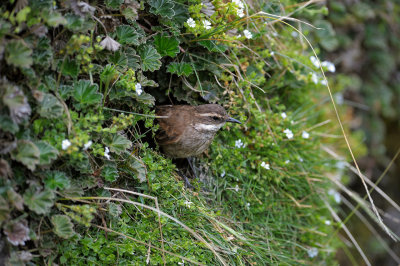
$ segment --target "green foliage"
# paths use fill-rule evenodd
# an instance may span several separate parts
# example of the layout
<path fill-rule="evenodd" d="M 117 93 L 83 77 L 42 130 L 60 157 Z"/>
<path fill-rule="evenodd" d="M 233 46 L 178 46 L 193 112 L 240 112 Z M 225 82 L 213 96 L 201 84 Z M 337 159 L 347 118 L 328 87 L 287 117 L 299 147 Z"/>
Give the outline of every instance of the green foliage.
<path fill-rule="evenodd" d="M 151 71 L 158 70 L 161 66 L 161 60 L 160 62 L 161 57 L 160 55 L 154 47 L 150 45 L 144 45 L 139 48 L 139 55 L 141 59 L 141 63 L 143 71 Z"/>
<path fill-rule="evenodd" d="M 31 210 L 38 214 L 44 214 L 48 213 L 50 208 L 53 206 L 54 202 L 54 197 L 55 197 L 54 193 L 50 190 L 45 189 L 43 190 L 37 190 L 37 188 L 33 186 L 30 186 L 25 192 L 23 196 L 24 202 L 29 208 Z"/>
<path fill-rule="evenodd" d="M 188 76 L 193 73 L 193 69 L 191 65 L 188 63 L 182 63 L 172 62 L 172 63 L 168 65 L 167 70 L 169 73 L 178 74 L 176 75 L 181 76 L 183 75 L 187 77 Z"/>
<path fill-rule="evenodd" d="M 156 48 L 158 52 L 161 56 L 166 56 L 175 57 L 179 52 L 179 41 L 173 37 L 169 37 L 161 34 L 154 36 L 154 43 Z"/>
<path fill-rule="evenodd" d="M 74 228 L 73 230 L 73 225 L 69 217 L 65 215 L 55 215 L 51 217 L 51 223 L 52 223 L 54 227 L 54 231 L 59 237 L 67 239 L 72 237 L 75 233 Z"/>
<path fill-rule="evenodd" d="M 6 56 L 6 60 L 8 64 L 13 65 L 17 67 L 27 67 L 31 66 L 33 61 L 32 56 L 32 50 L 21 40 L 13 40 L 9 42 L 8 42 L 5 48 Z"/>

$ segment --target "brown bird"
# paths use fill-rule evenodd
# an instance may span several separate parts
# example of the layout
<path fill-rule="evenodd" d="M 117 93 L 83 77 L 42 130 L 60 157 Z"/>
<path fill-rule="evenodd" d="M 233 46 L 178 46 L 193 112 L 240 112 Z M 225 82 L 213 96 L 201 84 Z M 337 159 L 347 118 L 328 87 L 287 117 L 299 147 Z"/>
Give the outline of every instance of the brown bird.
<path fill-rule="evenodd" d="M 156 109 L 156 115 L 161 117 L 157 119 L 160 125 L 160 129 L 156 137 L 158 143 L 166 155 L 173 158 L 185 158 L 198 155 L 205 151 L 209 146 L 218 130 L 227 122 L 240 123 L 240 121 L 230 117 L 222 106 L 215 104 L 205 104 L 200 106 L 180 105 L 170 105 L 158 106 Z"/>

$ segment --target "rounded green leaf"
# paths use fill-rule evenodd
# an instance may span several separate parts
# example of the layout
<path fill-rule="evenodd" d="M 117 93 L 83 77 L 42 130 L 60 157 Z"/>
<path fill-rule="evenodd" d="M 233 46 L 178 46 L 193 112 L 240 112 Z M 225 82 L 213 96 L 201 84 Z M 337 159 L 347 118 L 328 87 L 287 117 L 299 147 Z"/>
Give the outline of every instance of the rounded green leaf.
<path fill-rule="evenodd" d="M 98 88 L 98 84 L 93 84 L 88 80 L 80 80 L 74 84 L 73 96 L 75 100 L 79 102 L 81 104 L 93 104 L 101 102 L 101 100 L 103 96 L 102 94 L 97 92 Z"/>
<path fill-rule="evenodd" d="M 32 142 L 28 140 L 19 140 L 17 144 L 17 148 L 13 150 L 11 154 L 13 159 L 18 161 L 25 165 L 26 167 L 32 171 L 34 171 L 36 167 L 36 165 L 40 163 L 40 151 L 38 147 Z"/>
<path fill-rule="evenodd" d="M 51 224 L 52 222 L 54 228 L 53 229 L 54 231 L 59 237 L 67 239 L 75 235 L 75 231 L 74 230 L 73 225 L 69 217 L 65 215 L 55 215 L 51 217 Z"/>
<path fill-rule="evenodd" d="M 139 55 L 141 59 L 142 66 L 142 70 L 145 71 L 149 70 L 149 71 L 153 72 L 154 70 L 158 70 L 161 66 L 161 60 L 160 62 L 161 57 L 160 55 L 154 47 L 150 45 L 145 45 L 139 48 Z"/>

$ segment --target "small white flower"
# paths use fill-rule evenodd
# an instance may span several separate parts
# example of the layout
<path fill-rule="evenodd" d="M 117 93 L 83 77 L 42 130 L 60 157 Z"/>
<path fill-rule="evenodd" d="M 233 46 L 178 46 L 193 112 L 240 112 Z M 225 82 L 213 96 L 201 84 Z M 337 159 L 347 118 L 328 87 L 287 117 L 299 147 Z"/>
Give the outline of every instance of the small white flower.
<path fill-rule="evenodd" d="M 270 54 L 270 56 L 274 56 L 275 52 L 271 51 Z"/>
<path fill-rule="evenodd" d="M 182 258 L 182 262 L 179 262 L 176 264 L 180 265 L 184 265 L 185 263 L 183 259 Z"/>
<path fill-rule="evenodd" d="M 304 131 L 302 133 L 302 138 L 307 139 L 309 138 L 310 134 L 308 132 Z"/>
<path fill-rule="evenodd" d="M 194 28 L 196 25 L 195 21 L 191 18 L 190 17 L 187 21 L 188 26 L 192 28 Z"/>
<path fill-rule="evenodd" d="M 318 249 L 314 247 L 307 250 L 308 257 L 309 256 L 311 258 L 313 258 L 317 256 L 318 254 Z"/>
<path fill-rule="evenodd" d="M 224 177 L 226 173 L 225 170 L 223 170 L 220 176 L 223 177 Z"/>
<path fill-rule="evenodd" d="M 140 96 L 143 92 L 143 91 L 142 87 L 140 83 L 137 83 L 135 86 L 136 93 Z"/>
<path fill-rule="evenodd" d="M 294 135 L 292 131 L 289 129 L 285 129 L 283 132 L 285 133 L 287 138 L 290 139 L 292 139 Z"/>
<path fill-rule="evenodd" d="M 66 139 L 62 141 L 62 149 L 64 150 L 68 149 L 69 146 L 71 146 L 71 142 L 67 139 Z"/>
<path fill-rule="evenodd" d="M 244 144 L 241 139 L 239 139 L 235 141 L 235 146 L 236 148 L 240 148 L 244 147 Z"/>
<path fill-rule="evenodd" d="M 286 164 L 290 163 L 290 160 L 286 160 L 285 163 Z"/>
<path fill-rule="evenodd" d="M 313 73 L 312 74 L 312 78 L 311 76 L 312 81 L 316 84 L 318 84 L 319 81 L 318 76 L 315 72 Z"/>
<path fill-rule="evenodd" d="M 275 37 L 279 36 L 278 35 L 278 33 L 276 32 L 272 32 L 272 35 Z"/>
<path fill-rule="evenodd" d="M 302 162 L 304 161 L 302 157 L 299 157 L 299 161 Z"/>
<path fill-rule="evenodd" d="M 239 16 L 241 18 L 245 16 L 244 9 L 237 9 L 237 16 Z"/>
<path fill-rule="evenodd" d="M 120 45 L 119 43 L 110 37 L 108 36 L 107 36 L 100 42 L 100 46 L 101 46 L 105 49 L 112 51 L 117 51 L 119 49 Z"/>
<path fill-rule="evenodd" d="M 187 201 L 187 200 L 183 203 L 187 206 L 186 207 L 190 208 L 193 203 L 194 202 Z"/>
<path fill-rule="evenodd" d="M 291 34 L 291 36 L 295 38 L 299 36 L 297 35 L 299 35 L 297 31 L 292 31 Z"/>
<path fill-rule="evenodd" d="M 282 112 L 281 115 L 282 118 L 285 119 L 287 118 L 287 114 L 284 112 Z"/>
<path fill-rule="evenodd" d="M 342 93 L 337 93 L 336 92 L 335 97 L 337 104 L 342 105 L 344 102 L 344 98 Z"/>
<path fill-rule="evenodd" d="M 327 68 L 328 70 L 329 71 L 334 73 L 336 70 L 335 65 L 331 62 L 327 61 L 323 61 L 321 64 L 322 66 Z"/>
<path fill-rule="evenodd" d="M 247 39 L 251 39 L 253 37 L 252 33 L 248 30 L 247 29 L 243 31 L 244 34 Z"/>
<path fill-rule="evenodd" d="M 244 5 L 242 1 L 238 0 L 233 0 L 232 2 L 237 5 L 240 9 L 244 9 Z"/>
<path fill-rule="evenodd" d="M 108 147 L 105 147 L 104 157 L 106 157 L 106 159 L 110 160 L 111 159 L 110 154 L 109 156 L 110 151 Z"/>
<path fill-rule="evenodd" d="M 203 22 L 203 26 L 204 26 L 206 30 L 211 29 L 211 24 L 208 20 L 204 20 Z"/>
<path fill-rule="evenodd" d="M 325 79 L 321 79 L 320 83 L 325 86 L 327 85 L 327 81 Z"/>
<path fill-rule="evenodd" d="M 330 189 L 328 192 L 329 195 L 333 196 L 336 203 L 340 203 L 341 201 L 341 196 L 339 192 L 333 189 Z"/>
<path fill-rule="evenodd" d="M 310 60 L 315 67 L 319 68 L 320 66 L 320 64 L 318 60 L 315 56 L 312 56 L 311 55 Z"/>
<path fill-rule="evenodd" d="M 343 170 L 345 168 L 346 164 L 346 162 L 342 161 L 338 161 L 336 164 L 336 168 L 340 170 Z"/>
<path fill-rule="evenodd" d="M 329 220 L 325 220 L 324 224 L 325 223 L 327 225 L 331 225 L 331 221 Z"/>
<path fill-rule="evenodd" d="M 238 33 L 237 38 L 241 38 L 242 36 L 243 35 L 239 34 Z"/>
<path fill-rule="evenodd" d="M 237 184 L 234 189 L 237 193 L 239 190 L 239 186 Z"/>
<path fill-rule="evenodd" d="M 83 150 L 87 150 L 93 143 L 90 139 L 88 142 L 84 144 L 84 146 Z"/>
<path fill-rule="evenodd" d="M 261 167 L 266 168 L 264 169 L 270 170 L 270 165 L 268 163 L 262 162 L 261 165 Z"/>
<path fill-rule="evenodd" d="M 248 210 L 250 207 L 250 203 L 247 203 L 246 206 Z"/>

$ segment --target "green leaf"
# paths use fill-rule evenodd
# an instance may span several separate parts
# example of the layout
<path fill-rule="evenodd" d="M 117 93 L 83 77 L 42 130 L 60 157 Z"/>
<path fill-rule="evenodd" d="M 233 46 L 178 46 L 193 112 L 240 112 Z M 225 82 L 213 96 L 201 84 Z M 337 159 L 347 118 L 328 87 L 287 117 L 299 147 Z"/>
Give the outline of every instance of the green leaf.
<path fill-rule="evenodd" d="M 173 62 L 169 64 L 167 68 L 167 72 L 171 73 L 176 74 L 179 76 L 185 75 L 186 77 L 193 73 L 193 70 L 192 66 L 188 63 L 183 62 L 181 63 Z"/>
<path fill-rule="evenodd" d="M 121 7 L 121 12 L 123 16 L 127 19 L 132 20 L 134 21 L 138 19 L 138 11 L 136 11 L 140 8 L 140 4 L 137 1 L 133 0 L 132 0 L 128 2 L 130 3 L 125 2 L 125 5 Z"/>
<path fill-rule="evenodd" d="M 108 62 L 110 62 L 114 64 L 114 65 L 118 67 L 118 70 L 123 71 L 121 70 L 126 70 L 126 68 L 128 64 L 128 58 L 125 53 L 119 50 L 118 50 L 113 53 L 111 53 L 108 57 Z"/>
<path fill-rule="evenodd" d="M 204 41 L 199 41 L 198 43 L 209 50 L 211 52 L 217 52 L 222 53 L 226 51 L 228 47 L 227 46 L 223 44 L 219 44 L 214 40 L 202 40 Z"/>
<path fill-rule="evenodd" d="M 64 100 L 68 99 L 71 95 L 72 97 L 73 87 L 74 86 L 66 85 L 60 85 L 58 92 L 61 98 Z"/>
<path fill-rule="evenodd" d="M 9 218 L 9 214 L 11 211 L 9 207 L 9 205 L 7 201 L 0 195 L 0 223 L 1 223 Z"/>
<path fill-rule="evenodd" d="M 45 93 L 44 92 L 42 101 L 40 102 L 40 106 L 38 110 L 38 113 L 43 117 L 52 119 L 53 118 L 57 118 L 62 116 L 64 111 L 63 105 L 61 103 L 55 96 L 49 93 Z"/>
<path fill-rule="evenodd" d="M 126 49 L 125 47 L 125 52 L 128 59 L 128 67 L 135 71 L 135 70 L 139 69 L 140 66 L 139 61 L 140 57 L 136 54 L 136 52 L 133 48 L 129 47 L 127 47 Z"/>
<path fill-rule="evenodd" d="M 34 64 L 39 65 L 43 67 L 48 67 L 52 61 L 53 57 L 53 51 L 48 38 L 41 38 L 33 52 L 32 56 Z"/>
<path fill-rule="evenodd" d="M 18 161 L 25 165 L 26 167 L 32 171 L 34 171 L 36 167 L 36 165 L 40 163 L 40 151 L 38 147 L 32 142 L 28 140 L 19 140 L 17 144 L 17 148 L 12 151 L 11 154 L 13 159 Z"/>
<path fill-rule="evenodd" d="M 88 80 L 78 80 L 80 81 L 74 83 L 74 88 L 73 95 L 74 99 L 80 103 L 81 104 L 93 104 L 101 102 L 103 96 L 102 94 L 97 92 L 98 90 L 98 86 L 97 84 L 93 84 Z"/>
<path fill-rule="evenodd" d="M 114 10 L 118 10 L 120 7 L 124 2 L 124 0 L 105 0 L 105 3 L 108 9 L 109 8 Z"/>
<path fill-rule="evenodd" d="M 76 61 L 76 60 L 66 58 L 61 64 L 62 72 L 63 75 L 67 75 L 73 77 L 77 77 L 79 73 L 79 65 Z"/>
<path fill-rule="evenodd" d="M 52 27 L 56 27 L 60 25 L 64 25 L 67 24 L 67 20 L 61 14 L 57 12 L 49 12 L 51 13 L 47 15 L 49 16 L 45 16 L 44 18 L 46 21 L 47 25 L 51 26 Z"/>
<path fill-rule="evenodd" d="M 25 44 L 22 40 L 11 40 L 11 41 L 7 43 L 5 50 L 6 54 L 6 59 L 7 63 L 13 65 L 17 67 L 23 67 L 21 68 L 29 67 L 31 66 L 33 61 L 32 58 L 32 50 L 28 47 Z"/>
<path fill-rule="evenodd" d="M 65 215 L 55 215 L 51 217 L 51 223 L 52 223 L 54 227 L 54 231 L 58 236 L 62 238 L 67 239 L 75 235 L 75 231 L 74 230 L 73 225 L 69 217 Z"/>
<path fill-rule="evenodd" d="M 118 71 L 116 70 L 114 65 L 110 64 L 109 64 L 105 66 L 100 76 L 100 79 L 103 83 L 109 85 L 112 80 L 116 79 L 118 75 Z"/>
<path fill-rule="evenodd" d="M 117 168 L 113 166 L 106 166 L 102 169 L 101 176 L 107 181 L 112 182 L 116 181 L 119 176 Z"/>
<path fill-rule="evenodd" d="M 95 24 L 94 20 L 90 19 L 90 20 L 85 19 L 85 17 L 81 17 L 77 15 L 71 14 L 66 14 L 65 19 L 66 17 L 67 21 L 66 28 L 67 28 L 73 32 L 82 32 L 87 33 L 85 32 L 89 31 L 94 28 Z"/>
<path fill-rule="evenodd" d="M 18 125 L 12 121 L 12 120 L 9 116 L 5 115 L 0 115 L 0 129 L 1 129 L 6 132 L 11 132 L 9 133 L 15 134 L 19 129 Z"/>
<path fill-rule="evenodd" d="M 46 165 L 50 164 L 53 160 L 57 159 L 58 155 L 59 154 L 57 149 L 56 149 L 45 141 L 36 141 L 35 144 L 38 148 L 40 152 L 40 160 L 39 164 L 42 165 Z"/>
<path fill-rule="evenodd" d="M 50 190 L 45 189 L 45 190 L 40 191 L 35 188 L 32 184 L 25 192 L 23 196 L 24 202 L 28 207 L 31 210 L 38 214 L 44 214 L 48 213 L 50 209 L 53 205 L 54 203 L 53 201 L 55 197 L 54 193 Z"/>
<path fill-rule="evenodd" d="M 103 143 L 110 148 L 110 151 L 120 154 L 122 152 L 126 151 L 126 149 L 130 148 L 132 144 L 130 140 L 123 136 L 118 134 L 110 134 L 103 139 Z"/>
<path fill-rule="evenodd" d="M 133 172 L 139 180 L 140 183 L 144 182 L 147 180 L 146 175 L 147 175 L 147 171 L 145 166 L 143 162 L 142 162 L 137 158 L 128 154 L 126 155 L 130 157 L 126 161 L 127 165 L 129 169 L 128 173 L 129 172 Z"/>
<path fill-rule="evenodd" d="M 139 55 L 141 59 L 142 68 L 143 72 L 148 70 L 152 72 L 155 70 L 158 70 L 161 66 L 161 60 L 160 62 L 161 57 L 153 46 L 149 45 L 145 45 L 140 47 L 139 51 Z"/>
<path fill-rule="evenodd" d="M 129 45 L 131 44 L 136 46 L 140 44 L 139 38 L 140 36 L 138 32 L 132 27 L 127 25 L 121 25 L 117 27 L 116 32 L 118 38 L 118 42 L 123 45 L 123 44 L 127 44 Z"/>
<path fill-rule="evenodd" d="M 176 38 L 172 37 L 170 37 L 163 35 L 159 34 L 155 36 L 154 41 L 155 46 L 157 50 L 161 56 L 169 56 L 173 58 L 174 57 L 179 53 L 179 42 Z"/>
<path fill-rule="evenodd" d="M 52 190 L 61 189 L 59 190 L 68 189 L 70 186 L 70 181 L 66 174 L 64 172 L 56 171 L 46 171 L 45 174 L 46 178 L 44 181 L 46 189 L 47 188 Z"/>
<path fill-rule="evenodd" d="M 159 15 L 167 18 L 172 19 L 175 14 L 174 9 L 174 3 L 170 2 L 172 1 L 164 0 L 150 0 L 149 3 L 150 7 L 151 5 L 150 12 L 156 15 Z"/>
<path fill-rule="evenodd" d="M 137 101 L 144 103 L 144 104 L 153 105 L 155 104 L 155 98 L 151 95 L 147 93 L 142 93 L 141 95 L 137 96 Z"/>
<path fill-rule="evenodd" d="M 137 79 L 142 86 L 143 87 L 158 87 L 158 85 L 154 80 L 150 80 L 145 76 L 144 76 L 142 72 L 139 72 L 137 75 Z"/>

